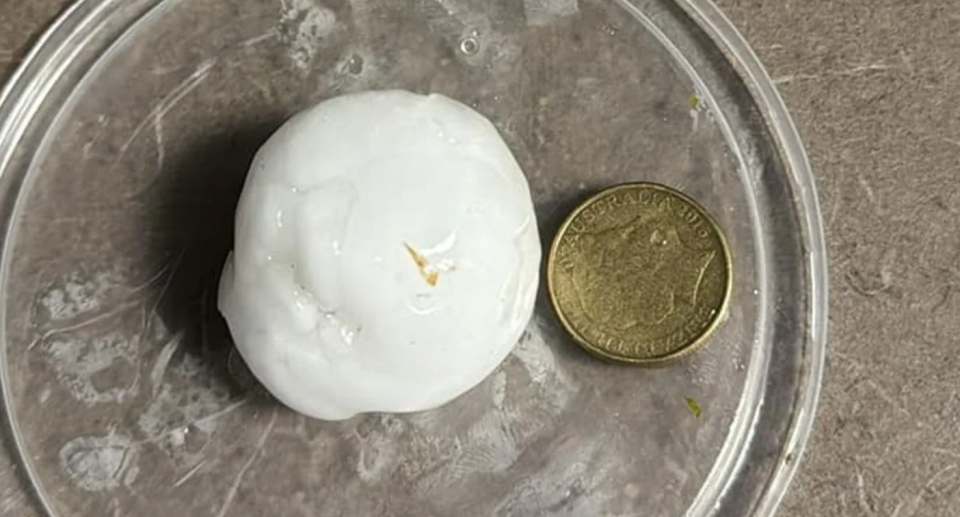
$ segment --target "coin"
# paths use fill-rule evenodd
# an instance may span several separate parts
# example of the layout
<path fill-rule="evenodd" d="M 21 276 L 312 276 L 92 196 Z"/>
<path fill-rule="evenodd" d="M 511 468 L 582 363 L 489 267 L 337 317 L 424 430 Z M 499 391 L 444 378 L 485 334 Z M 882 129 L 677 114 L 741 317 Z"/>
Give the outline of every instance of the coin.
<path fill-rule="evenodd" d="M 713 218 L 691 198 L 666 186 L 650 183 L 630 183 L 609 188 L 591 197 L 575 209 L 562 225 L 553 241 L 547 260 L 547 283 L 552 304 L 563 325 L 576 341 L 588 351 L 607 359 L 638 364 L 657 364 L 681 357 L 699 348 L 725 318 L 732 287 L 732 262 L 725 238 Z"/>

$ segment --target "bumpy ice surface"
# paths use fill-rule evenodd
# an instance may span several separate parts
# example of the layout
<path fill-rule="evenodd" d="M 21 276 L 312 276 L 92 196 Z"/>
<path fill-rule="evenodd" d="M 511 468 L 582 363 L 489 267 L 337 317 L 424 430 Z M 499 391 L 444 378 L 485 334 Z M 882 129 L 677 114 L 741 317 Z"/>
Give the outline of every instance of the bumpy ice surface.
<path fill-rule="evenodd" d="M 271 137 L 255 158 L 237 210 L 235 249 L 225 264 L 218 301 L 237 346 L 254 375 L 281 401 L 304 414 L 323 419 L 343 419 L 364 411 L 407 412 L 433 408 L 451 400 L 482 381 L 511 351 L 532 314 L 541 257 L 536 221 L 526 179 L 500 135 L 486 118 L 464 105 L 440 95 L 422 96 L 400 91 L 358 93 L 329 100 L 296 116 Z"/>

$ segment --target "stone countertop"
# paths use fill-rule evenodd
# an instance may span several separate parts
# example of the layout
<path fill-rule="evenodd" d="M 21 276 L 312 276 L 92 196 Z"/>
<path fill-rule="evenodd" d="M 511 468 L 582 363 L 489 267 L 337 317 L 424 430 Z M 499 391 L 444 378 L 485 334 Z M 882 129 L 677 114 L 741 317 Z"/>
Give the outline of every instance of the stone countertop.
<path fill-rule="evenodd" d="M 960 4 L 951 1 L 857 0 L 830 2 L 719 0 L 720 4 L 745 35 L 777 83 L 805 141 L 819 185 L 830 252 L 831 295 L 829 364 L 816 428 L 801 469 L 780 510 L 782 517 L 831 516 L 911 517 L 954 515 L 960 505 L 960 356 L 960 234 L 956 228 L 960 207 L 960 103 L 951 97 L 960 70 Z M 8 77 L 36 35 L 67 5 L 67 0 L 0 1 L 0 80 Z M 6 471 L 0 472 L 0 516 L 30 516 L 16 481 Z"/>

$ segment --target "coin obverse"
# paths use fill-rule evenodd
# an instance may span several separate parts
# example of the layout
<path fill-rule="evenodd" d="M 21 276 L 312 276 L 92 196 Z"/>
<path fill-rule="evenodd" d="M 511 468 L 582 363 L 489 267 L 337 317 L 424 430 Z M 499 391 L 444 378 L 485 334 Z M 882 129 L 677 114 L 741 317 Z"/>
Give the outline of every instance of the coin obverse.
<path fill-rule="evenodd" d="M 669 187 L 650 183 L 630 183 L 609 188 L 591 197 L 575 209 L 561 226 L 552 244 L 547 261 L 547 282 L 551 302 L 564 327 L 580 345 L 593 354 L 614 361 L 641 364 L 659 364 L 681 357 L 701 347 L 725 318 L 732 288 L 732 263 L 727 243 L 715 220 L 691 198 Z"/>

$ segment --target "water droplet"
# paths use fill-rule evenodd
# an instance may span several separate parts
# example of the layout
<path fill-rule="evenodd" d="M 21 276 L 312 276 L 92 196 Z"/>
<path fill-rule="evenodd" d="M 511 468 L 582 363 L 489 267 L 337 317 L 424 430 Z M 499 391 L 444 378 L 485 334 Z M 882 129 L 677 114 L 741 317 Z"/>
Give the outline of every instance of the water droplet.
<path fill-rule="evenodd" d="M 480 47 L 479 42 L 476 37 L 472 36 L 464 37 L 460 42 L 460 49 L 463 54 L 470 56 L 475 55 L 479 51 Z"/>
<path fill-rule="evenodd" d="M 353 75 L 358 75 L 362 73 L 364 65 L 364 60 L 360 55 L 354 54 L 349 59 L 347 62 L 346 67 L 347 72 Z"/>
<path fill-rule="evenodd" d="M 353 344 L 356 337 L 360 331 L 360 327 L 354 328 L 346 325 L 342 325 L 340 329 L 341 336 L 344 342 L 348 345 Z"/>
<path fill-rule="evenodd" d="M 414 314 L 421 315 L 431 314 L 441 308 L 436 304 L 436 300 L 429 294 L 423 293 L 419 293 L 409 298 L 408 307 Z"/>

